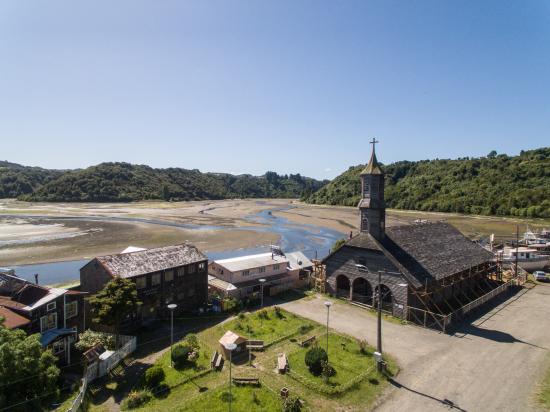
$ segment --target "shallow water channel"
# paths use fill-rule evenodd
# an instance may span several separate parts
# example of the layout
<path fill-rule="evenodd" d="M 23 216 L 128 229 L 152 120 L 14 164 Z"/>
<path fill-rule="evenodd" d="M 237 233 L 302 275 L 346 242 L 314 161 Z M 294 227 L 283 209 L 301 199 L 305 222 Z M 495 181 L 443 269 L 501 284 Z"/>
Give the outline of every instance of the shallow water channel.
<path fill-rule="evenodd" d="M 269 232 L 278 234 L 280 238 L 278 245 L 286 252 L 301 251 L 309 258 L 321 258 L 327 255 L 335 241 L 344 237 L 343 233 L 322 227 L 308 224 L 297 224 L 285 218 L 273 216 L 272 212 L 287 210 L 292 207 L 286 207 L 278 209 L 264 210 L 256 214 L 245 217 L 247 221 L 261 225 L 241 228 L 238 230 L 250 230 L 258 232 Z M 40 284 L 53 284 L 71 281 L 79 279 L 79 269 L 89 260 L 74 260 L 69 261 L 17 266 L 13 266 L 18 276 L 34 281 L 34 275 L 38 272 Z M 38 216 L 34 215 L 24 216 L 18 215 L 19 218 L 34 218 L 49 219 L 59 221 L 65 220 L 108 221 L 126 221 L 183 228 L 189 230 L 234 230 L 234 228 L 206 225 L 196 225 L 128 217 L 64 217 Z M 206 253 L 210 260 L 214 260 L 270 251 L 268 246 L 259 246 L 254 248 L 245 248 Z"/>

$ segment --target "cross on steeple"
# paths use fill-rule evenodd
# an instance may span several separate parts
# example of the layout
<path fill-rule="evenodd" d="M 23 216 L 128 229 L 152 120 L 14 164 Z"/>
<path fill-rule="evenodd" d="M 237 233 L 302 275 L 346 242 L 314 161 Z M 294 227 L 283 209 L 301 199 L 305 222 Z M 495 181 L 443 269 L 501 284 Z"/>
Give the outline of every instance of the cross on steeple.
<path fill-rule="evenodd" d="M 375 144 L 379 143 L 380 142 L 375 139 L 377 138 L 373 138 L 371 142 L 369 143 L 373 145 L 373 152 L 375 152 Z"/>

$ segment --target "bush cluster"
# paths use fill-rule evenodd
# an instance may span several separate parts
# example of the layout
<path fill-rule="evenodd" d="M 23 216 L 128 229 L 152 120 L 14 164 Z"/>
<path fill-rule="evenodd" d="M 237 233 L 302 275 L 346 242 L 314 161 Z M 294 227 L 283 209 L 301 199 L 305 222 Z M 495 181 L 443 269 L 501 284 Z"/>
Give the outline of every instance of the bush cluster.
<path fill-rule="evenodd" d="M 184 344 L 179 344 L 174 346 L 172 352 L 172 360 L 175 366 L 178 368 L 184 367 L 189 358 L 189 355 L 193 352 L 193 348 L 191 346 Z"/>
<path fill-rule="evenodd" d="M 322 373 L 323 367 L 323 362 L 328 362 L 328 356 L 325 350 L 318 346 L 314 346 L 306 352 L 305 359 L 305 363 L 308 367 L 309 370 L 313 375 L 318 376 Z"/>
<path fill-rule="evenodd" d="M 145 385 L 150 388 L 154 388 L 158 386 L 165 378 L 165 373 L 161 366 L 156 365 L 146 370 L 145 375 Z"/>
<path fill-rule="evenodd" d="M 141 391 L 133 391 L 128 394 L 127 398 L 123 401 L 122 405 L 122 409 L 132 409 L 137 408 L 148 402 L 152 397 L 151 393 L 147 390 L 143 390 Z"/>

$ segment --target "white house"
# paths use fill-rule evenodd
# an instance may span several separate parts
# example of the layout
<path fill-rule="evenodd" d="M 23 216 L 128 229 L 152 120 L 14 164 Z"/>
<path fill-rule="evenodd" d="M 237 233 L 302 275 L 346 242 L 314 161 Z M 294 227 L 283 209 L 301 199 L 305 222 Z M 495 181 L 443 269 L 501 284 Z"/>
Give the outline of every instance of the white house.
<path fill-rule="evenodd" d="M 265 296 L 271 296 L 293 287 L 300 287 L 307 283 L 313 264 L 302 252 L 295 252 L 284 255 L 270 253 L 265 253 L 213 261 L 209 265 L 209 290 L 218 292 L 225 296 L 229 296 L 237 298 L 245 298 L 261 291 L 261 279 L 265 279 L 263 290 Z"/>

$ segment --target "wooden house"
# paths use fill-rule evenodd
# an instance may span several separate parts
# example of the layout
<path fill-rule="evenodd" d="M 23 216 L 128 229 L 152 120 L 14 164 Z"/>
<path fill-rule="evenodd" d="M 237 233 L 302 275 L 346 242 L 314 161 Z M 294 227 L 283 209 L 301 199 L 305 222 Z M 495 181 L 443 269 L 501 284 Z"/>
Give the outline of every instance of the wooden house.
<path fill-rule="evenodd" d="M 52 349 L 53 353 L 64 363 L 70 363 L 72 348 L 78 337 L 78 333 L 82 332 L 85 326 L 83 317 L 84 297 L 85 293 L 73 290 L 40 286 L 13 275 L 2 273 L 0 277 L 0 317 L 4 318 L 4 326 L 11 329 L 16 328 L 24 330 L 29 334 L 39 333 L 42 346 Z"/>
<path fill-rule="evenodd" d="M 176 312 L 189 312 L 198 310 L 206 304 L 208 291 L 207 266 L 208 260 L 206 256 L 194 246 L 189 244 L 181 244 L 149 249 L 129 248 L 121 253 L 94 258 L 80 269 L 81 290 L 93 294 L 103 289 L 110 280 L 116 277 L 125 278 L 135 282 L 139 298 L 143 303 L 138 313 L 133 314 L 127 321 L 125 329 L 130 330 L 138 326 L 143 321 L 154 320 L 165 316 L 168 312 L 166 305 L 173 303 L 178 305 Z"/>

